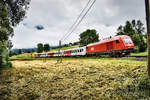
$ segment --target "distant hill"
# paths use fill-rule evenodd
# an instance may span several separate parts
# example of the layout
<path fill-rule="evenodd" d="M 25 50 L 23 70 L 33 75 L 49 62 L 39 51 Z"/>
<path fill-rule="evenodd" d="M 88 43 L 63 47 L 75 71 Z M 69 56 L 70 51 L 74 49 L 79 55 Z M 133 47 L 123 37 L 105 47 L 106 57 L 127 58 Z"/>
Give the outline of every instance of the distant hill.
<path fill-rule="evenodd" d="M 36 52 L 37 50 L 37 48 L 23 48 L 21 49 L 23 53 L 25 53 Z M 12 51 L 16 53 L 18 53 L 19 49 L 17 48 L 9 50 Z"/>

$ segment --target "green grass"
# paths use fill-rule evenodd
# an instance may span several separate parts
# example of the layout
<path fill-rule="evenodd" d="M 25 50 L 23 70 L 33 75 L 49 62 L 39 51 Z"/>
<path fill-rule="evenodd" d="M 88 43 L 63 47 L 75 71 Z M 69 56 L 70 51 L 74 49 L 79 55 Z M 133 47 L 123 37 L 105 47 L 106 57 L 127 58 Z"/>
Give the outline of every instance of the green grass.
<path fill-rule="evenodd" d="M 131 56 L 147 56 L 148 54 L 148 52 L 142 52 L 138 53 L 131 53 Z"/>
<path fill-rule="evenodd" d="M 74 48 L 78 48 L 79 46 L 80 45 L 77 45 L 73 46 L 65 47 L 61 48 L 61 50 L 65 50 Z M 54 49 L 51 49 L 50 52 L 57 51 L 60 49 L 58 48 Z"/>
<path fill-rule="evenodd" d="M 34 58 L 34 54 L 29 53 L 25 53 L 25 54 L 16 55 L 8 58 L 11 60 L 18 59 L 33 59 Z"/>

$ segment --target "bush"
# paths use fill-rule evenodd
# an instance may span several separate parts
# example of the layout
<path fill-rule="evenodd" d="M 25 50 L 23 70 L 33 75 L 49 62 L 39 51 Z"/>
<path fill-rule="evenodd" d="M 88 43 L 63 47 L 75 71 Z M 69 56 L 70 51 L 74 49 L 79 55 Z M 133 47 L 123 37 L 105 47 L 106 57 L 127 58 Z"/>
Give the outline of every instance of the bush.
<path fill-rule="evenodd" d="M 9 61 L 7 65 L 7 67 L 12 67 L 12 63 Z"/>

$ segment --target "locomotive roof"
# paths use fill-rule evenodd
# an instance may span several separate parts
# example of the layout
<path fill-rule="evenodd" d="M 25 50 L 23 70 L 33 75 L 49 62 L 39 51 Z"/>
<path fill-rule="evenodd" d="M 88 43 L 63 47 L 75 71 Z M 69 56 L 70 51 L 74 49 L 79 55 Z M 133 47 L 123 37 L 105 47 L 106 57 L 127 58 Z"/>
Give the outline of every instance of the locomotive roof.
<path fill-rule="evenodd" d="M 114 37 L 103 40 L 100 41 L 95 43 L 92 43 L 86 46 L 98 45 L 96 44 L 104 43 L 112 41 L 117 40 L 120 38 L 126 37 L 130 37 L 126 35 L 117 35 L 119 36 L 114 36 Z"/>

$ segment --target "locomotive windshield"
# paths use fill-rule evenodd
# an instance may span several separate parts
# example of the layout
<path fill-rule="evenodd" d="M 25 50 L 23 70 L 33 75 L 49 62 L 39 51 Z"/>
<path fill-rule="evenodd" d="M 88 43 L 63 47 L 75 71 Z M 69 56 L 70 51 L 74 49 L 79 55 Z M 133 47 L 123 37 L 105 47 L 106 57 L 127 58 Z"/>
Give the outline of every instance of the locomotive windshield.
<path fill-rule="evenodd" d="M 129 38 L 125 38 L 122 40 L 126 43 L 131 43 L 133 41 Z"/>

